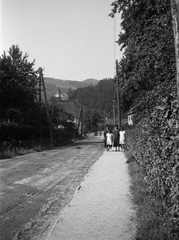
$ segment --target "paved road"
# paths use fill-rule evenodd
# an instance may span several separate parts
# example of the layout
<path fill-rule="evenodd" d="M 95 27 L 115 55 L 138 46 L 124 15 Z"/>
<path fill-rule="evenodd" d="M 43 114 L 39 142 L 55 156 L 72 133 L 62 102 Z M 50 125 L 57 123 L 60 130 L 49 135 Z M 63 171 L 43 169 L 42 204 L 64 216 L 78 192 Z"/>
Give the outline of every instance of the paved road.
<path fill-rule="evenodd" d="M 102 140 L 94 137 L 86 140 L 80 141 L 68 146 L 54 150 L 39 152 L 4 160 L 0 160 L 0 240 L 16 240 L 45 239 L 47 233 L 54 223 L 60 210 L 64 208 L 72 199 L 77 188 L 90 168 L 101 155 L 104 151 Z"/>

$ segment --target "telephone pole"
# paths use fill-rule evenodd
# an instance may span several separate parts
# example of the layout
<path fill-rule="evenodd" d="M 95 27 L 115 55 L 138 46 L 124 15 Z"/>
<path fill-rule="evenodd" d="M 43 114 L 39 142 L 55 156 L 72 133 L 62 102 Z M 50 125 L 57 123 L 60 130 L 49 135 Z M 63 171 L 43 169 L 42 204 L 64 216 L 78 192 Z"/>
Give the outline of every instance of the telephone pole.
<path fill-rule="evenodd" d="M 78 130 L 78 134 L 82 136 L 83 126 L 83 107 L 81 107 L 79 111 L 79 118 L 78 125 L 77 130 L 78 128 L 77 132 Z"/>
<path fill-rule="evenodd" d="M 81 136 L 83 136 L 83 125 L 84 117 L 83 119 L 84 114 L 84 110 L 82 106 L 81 120 Z"/>
<path fill-rule="evenodd" d="M 119 85 L 119 81 L 118 66 L 118 60 L 116 60 L 116 83 L 117 97 L 117 112 L 118 116 L 117 114 L 118 118 L 118 123 L 120 129 L 121 127 L 121 113 L 120 98 Z"/>
<path fill-rule="evenodd" d="M 42 91 L 44 92 L 45 103 L 46 105 L 47 116 L 49 124 L 49 130 L 50 134 L 51 146 L 53 146 L 53 139 L 52 130 L 52 126 L 50 118 L 48 105 L 46 91 L 45 84 L 43 76 L 43 71 L 41 67 L 38 69 L 39 77 L 39 99 L 41 102 L 41 84 L 43 89 Z M 41 103 L 40 101 L 40 105 L 41 107 Z"/>
<path fill-rule="evenodd" d="M 116 102 L 117 101 L 113 100 L 113 116 L 114 120 L 113 118 L 114 122 L 114 127 L 116 124 Z"/>
<path fill-rule="evenodd" d="M 39 122 L 40 120 L 40 127 L 39 125 L 40 131 L 40 145 L 42 145 L 42 126 L 41 111 L 41 107 L 42 103 L 41 96 L 42 89 L 41 88 L 42 84 L 41 81 L 41 77 L 39 77 L 39 109 L 40 117 Z"/>

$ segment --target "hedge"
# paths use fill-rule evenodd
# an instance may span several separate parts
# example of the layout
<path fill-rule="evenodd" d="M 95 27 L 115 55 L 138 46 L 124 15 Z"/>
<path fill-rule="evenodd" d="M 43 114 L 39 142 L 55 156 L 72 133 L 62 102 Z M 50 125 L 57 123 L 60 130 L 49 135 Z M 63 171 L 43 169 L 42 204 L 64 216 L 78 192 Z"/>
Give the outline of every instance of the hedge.
<path fill-rule="evenodd" d="M 40 134 L 40 132 L 39 128 L 34 127 L 30 126 L 19 125 L 15 124 L 1 124 L 0 127 L 0 136 L 1 134 L 0 142 L 4 141 L 8 141 L 11 139 L 13 139 L 17 141 L 23 141 L 28 140 L 35 139 L 39 138 Z M 49 131 L 48 128 L 43 128 L 42 131 L 43 136 L 46 137 L 49 135 Z"/>
<path fill-rule="evenodd" d="M 50 137 L 49 128 L 47 127 L 42 127 L 41 129 L 42 143 L 40 140 L 40 129 L 36 127 L 13 124 L 1 124 L 0 127 L 0 151 L 6 151 L 4 150 L 9 149 L 11 150 L 15 148 L 15 149 L 21 147 L 28 148 L 33 146 L 38 145 L 41 143 L 47 145 L 50 143 Z M 63 123 L 64 128 L 60 129 L 56 128 L 53 129 L 53 145 L 56 146 L 60 146 L 69 142 L 72 138 L 76 136 L 76 129 L 74 125 L 74 124 L 66 122 Z"/>
<path fill-rule="evenodd" d="M 127 148 L 136 158 L 144 177 L 144 181 L 149 191 L 162 201 L 165 207 L 166 211 L 165 213 L 170 222 L 169 231 L 175 237 L 179 235 L 178 231 L 179 221 L 179 107 L 176 101 L 172 101 L 168 103 L 167 99 L 163 99 L 160 103 L 150 115 L 138 123 L 134 128 L 126 130 L 126 142 Z"/>

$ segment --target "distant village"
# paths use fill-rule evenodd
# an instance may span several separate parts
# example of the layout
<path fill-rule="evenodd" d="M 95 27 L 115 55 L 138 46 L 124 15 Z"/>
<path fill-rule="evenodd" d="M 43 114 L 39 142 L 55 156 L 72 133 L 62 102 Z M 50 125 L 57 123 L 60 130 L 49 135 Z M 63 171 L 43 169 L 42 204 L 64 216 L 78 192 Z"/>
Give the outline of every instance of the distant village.
<path fill-rule="evenodd" d="M 76 99 L 72 100 L 69 100 L 68 94 L 64 92 L 63 93 L 60 89 L 60 87 L 58 91 L 55 95 L 56 98 L 58 98 L 58 100 L 66 112 L 73 114 L 75 118 L 74 120 L 75 124 L 79 124 L 80 108 L 84 106 L 83 105 L 79 103 L 80 102 Z M 126 118 L 121 119 L 121 124 L 123 125 L 125 124 L 132 125 L 135 123 L 133 122 L 134 112 L 132 111 L 130 111 L 126 117 Z M 114 119 L 105 117 L 105 119 L 103 119 L 104 124 L 107 125 L 114 125 Z"/>

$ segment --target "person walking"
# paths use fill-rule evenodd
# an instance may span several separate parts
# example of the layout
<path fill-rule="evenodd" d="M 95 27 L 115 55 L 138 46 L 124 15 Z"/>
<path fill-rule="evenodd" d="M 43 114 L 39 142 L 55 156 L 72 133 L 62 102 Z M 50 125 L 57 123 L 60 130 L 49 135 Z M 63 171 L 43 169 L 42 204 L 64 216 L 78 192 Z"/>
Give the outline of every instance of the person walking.
<path fill-rule="evenodd" d="M 119 133 L 120 137 L 119 136 L 120 140 L 119 138 L 120 147 L 120 150 L 123 151 L 124 151 L 125 137 L 126 132 L 125 131 L 123 127 L 121 127 L 121 129 Z"/>
<path fill-rule="evenodd" d="M 109 129 L 109 126 L 107 124 L 106 127 L 104 131 L 104 147 L 107 148 L 106 137 L 106 135 Z"/>
<path fill-rule="evenodd" d="M 107 147 L 107 151 L 112 150 L 113 140 L 113 134 L 111 130 L 109 129 L 106 135 L 106 141 Z"/>
<path fill-rule="evenodd" d="M 119 132 L 118 125 L 115 125 L 115 127 L 113 131 L 114 139 L 114 145 L 113 145 L 116 151 L 119 150 Z"/>

